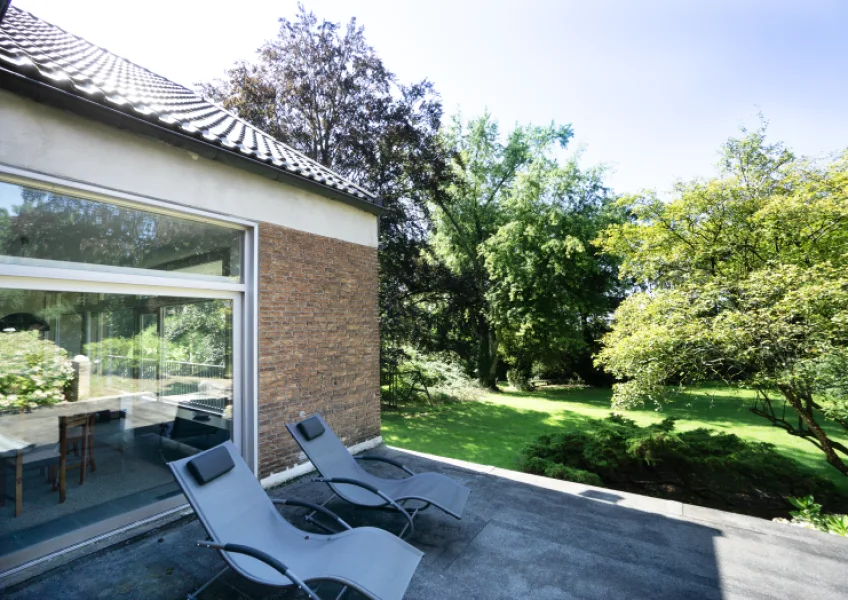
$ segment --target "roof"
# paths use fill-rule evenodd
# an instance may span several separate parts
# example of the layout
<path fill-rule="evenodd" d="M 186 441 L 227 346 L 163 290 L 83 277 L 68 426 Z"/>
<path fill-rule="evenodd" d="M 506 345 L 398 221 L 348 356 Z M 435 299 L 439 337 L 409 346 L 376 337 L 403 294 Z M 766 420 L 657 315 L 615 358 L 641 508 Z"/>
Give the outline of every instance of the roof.
<path fill-rule="evenodd" d="M 218 105 L 190 90 L 11 5 L 0 23 L 0 87 L 35 95 L 41 100 L 126 128 L 154 136 L 179 146 L 196 150 L 200 144 L 217 152 L 200 152 L 205 156 L 309 188 L 376 213 L 380 212 L 378 199 L 371 193 L 277 140 Z M 28 90 L 21 78 L 38 85 L 38 91 Z"/>

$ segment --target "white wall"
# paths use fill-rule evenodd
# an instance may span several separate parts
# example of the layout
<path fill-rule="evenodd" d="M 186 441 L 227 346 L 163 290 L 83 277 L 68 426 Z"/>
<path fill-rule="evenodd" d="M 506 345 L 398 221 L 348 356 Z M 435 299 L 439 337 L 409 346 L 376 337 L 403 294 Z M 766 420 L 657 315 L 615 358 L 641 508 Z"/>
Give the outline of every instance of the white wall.
<path fill-rule="evenodd" d="M 194 207 L 251 220 L 268 222 L 303 231 L 359 244 L 376 247 L 378 233 L 376 216 L 354 207 L 275 181 L 201 157 L 158 141 L 101 124 L 0 90 L 0 163 L 115 190 Z"/>

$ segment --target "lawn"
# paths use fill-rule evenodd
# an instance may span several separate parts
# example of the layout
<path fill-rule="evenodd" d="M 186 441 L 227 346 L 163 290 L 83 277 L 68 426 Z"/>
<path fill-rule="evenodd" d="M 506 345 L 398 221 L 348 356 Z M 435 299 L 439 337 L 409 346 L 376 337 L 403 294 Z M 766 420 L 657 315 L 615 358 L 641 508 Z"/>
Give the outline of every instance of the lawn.
<path fill-rule="evenodd" d="M 427 406 L 418 404 L 403 406 L 397 411 L 383 410 L 383 438 L 388 445 L 515 470 L 521 450 L 538 436 L 580 426 L 588 420 L 609 416 L 611 390 L 602 388 L 573 388 L 551 387 L 528 393 L 509 391 L 486 394 L 481 400 Z M 848 480 L 825 462 L 823 454 L 808 442 L 790 435 L 749 411 L 751 396 L 737 390 L 717 387 L 705 387 L 679 395 L 660 412 L 648 409 L 627 411 L 626 415 L 642 426 L 656 422 L 667 416 L 679 417 L 678 430 L 686 430 L 704 427 L 735 434 L 746 439 L 772 443 L 785 455 L 794 459 L 807 468 L 825 476 L 848 494 Z M 829 423 L 826 428 L 835 439 L 848 443 L 848 437 Z"/>

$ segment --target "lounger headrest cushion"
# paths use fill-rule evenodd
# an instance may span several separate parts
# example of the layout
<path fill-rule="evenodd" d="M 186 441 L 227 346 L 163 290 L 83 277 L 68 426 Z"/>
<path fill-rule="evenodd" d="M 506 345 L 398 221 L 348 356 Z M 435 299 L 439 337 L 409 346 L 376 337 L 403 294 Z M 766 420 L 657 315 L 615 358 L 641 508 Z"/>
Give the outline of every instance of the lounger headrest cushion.
<path fill-rule="evenodd" d="M 224 446 L 219 446 L 201 454 L 187 463 L 187 468 L 201 486 L 210 482 L 233 469 L 235 465 L 229 451 Z"/>
<path fill-rule="evenodd" d="M 308 441 L 317 438 L 325 432 L 325 428 L 317 416 L 313 416 L 298 424 L 297 427 L 303 437 Z"/>

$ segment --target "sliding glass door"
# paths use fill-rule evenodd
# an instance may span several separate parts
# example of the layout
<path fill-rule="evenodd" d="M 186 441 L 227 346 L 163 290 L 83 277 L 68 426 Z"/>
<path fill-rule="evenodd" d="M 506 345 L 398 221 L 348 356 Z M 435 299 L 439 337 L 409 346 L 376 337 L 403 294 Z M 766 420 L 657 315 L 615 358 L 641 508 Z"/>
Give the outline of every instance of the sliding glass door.
<path fill-rule="evenodd" d="M 185 503 L 166 464 L 228 440 L 244 444 L 245 378 L 250 356 L 244 354 L 245 249 L 248 243 L 245 229 L 141 208 L 41 190 L 33 186 L 0 182 L 0 519 L 0 572 Z"/>

